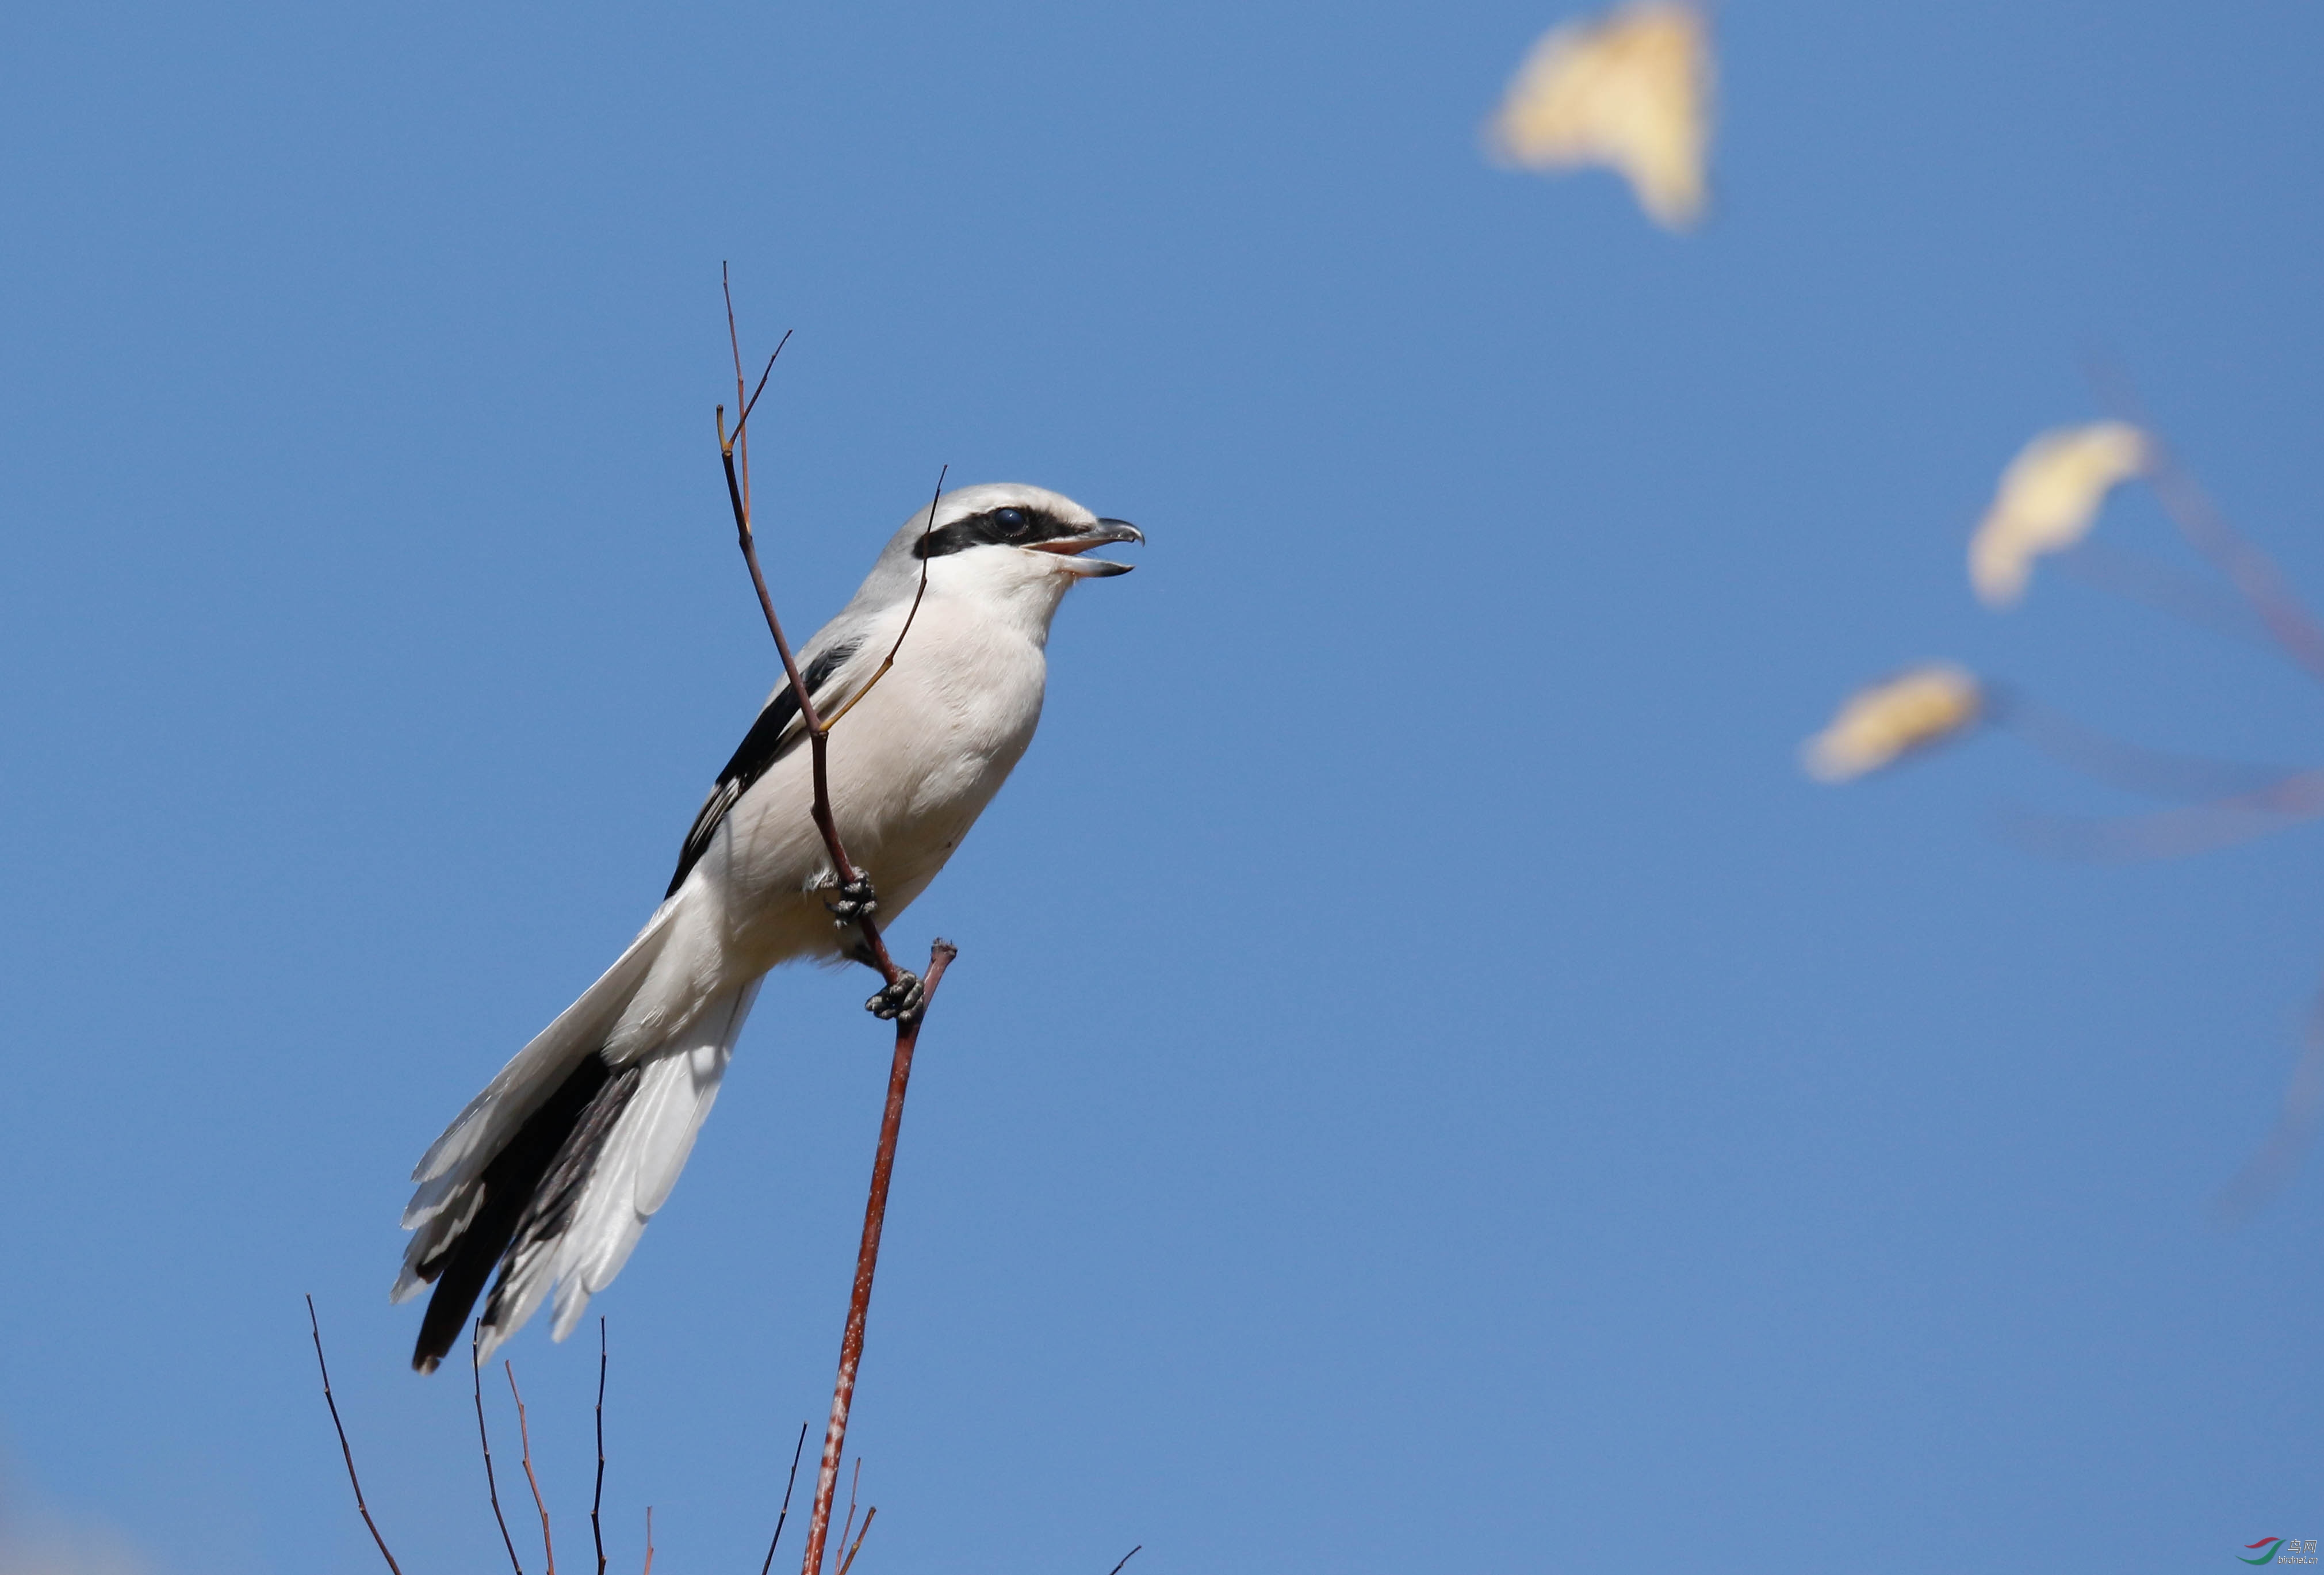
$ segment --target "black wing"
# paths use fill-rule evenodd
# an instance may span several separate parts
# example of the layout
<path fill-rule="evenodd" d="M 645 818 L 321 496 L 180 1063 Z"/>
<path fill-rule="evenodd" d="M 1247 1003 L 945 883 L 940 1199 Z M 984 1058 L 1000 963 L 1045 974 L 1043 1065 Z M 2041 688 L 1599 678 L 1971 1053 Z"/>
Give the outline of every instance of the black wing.
<path fill-rule="evenodd" d="M 738 800 L 764 773 L 798 746 L 804 735 L 783 736 L 800 714 L 797 694 L 787 681 L 770 699 L 723 770 L 687 834 L 664 900 L 674 894 L 706 849 L 716 829 Z M 802 674 L 809 693 L 820 697 L 829 678 L 860 648 L 860 640 L 838 644 L 810 660 Z"/>

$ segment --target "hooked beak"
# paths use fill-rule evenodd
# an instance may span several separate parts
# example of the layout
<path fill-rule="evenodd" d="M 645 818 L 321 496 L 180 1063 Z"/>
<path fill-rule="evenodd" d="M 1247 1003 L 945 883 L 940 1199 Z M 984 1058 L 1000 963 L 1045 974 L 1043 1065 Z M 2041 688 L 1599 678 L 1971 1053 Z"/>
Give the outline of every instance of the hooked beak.
<path fill-rule="evenodd" d="M 1134 565 L 1079 556 L 1093 548 L 1110 543 L 1132 542 L 1143 543 L 1146 538 L 1136 526 L 1119 519 L 1101 518 L 1086 530 L 1075 535 L 1029 544 L 1029 550 L 1058 554 L 1068 561 L 1060 567 L 1077 578 L 1108 577 L 1130 572 Z"/>

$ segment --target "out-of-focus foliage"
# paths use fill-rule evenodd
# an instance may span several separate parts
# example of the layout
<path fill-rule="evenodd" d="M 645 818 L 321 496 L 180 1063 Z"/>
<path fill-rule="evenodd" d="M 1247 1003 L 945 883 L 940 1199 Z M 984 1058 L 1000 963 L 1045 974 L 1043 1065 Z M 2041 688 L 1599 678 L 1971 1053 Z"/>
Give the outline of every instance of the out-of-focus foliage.
<path fill-rule="evenodd" d="M 1596 19 L 1560 24 L 1541 38 L 1519 69 L 1485 134 L 1489 151 L 1499 162 L 1544 172 L 1592 166 L 1609 166 L 1628 179 L 1643 208 L 1664 227 L 1681 230 L 1699 221 L 1704 208 L 1714 72 L 1707 18 L 1692 5 L 1645 0 Z"/>
<path fill-rule="evenodd" d="M 2035 557 L 2073 546 L 2089 529 L 2106 496 L 2117 485 L 2140 474 L 2149 464 L 2151 449 L 2147 436 L 2135 426 L 2116 421 L 2046 431 L 2029 443 L 2005 470 L 1995 499 L 1972 538 L 1969 558 L 1971 582 L 1981 600 L 1997 608 L 2013 605 L 2024 595 Z"/>
<path fill-rule="evenodd" d="M 1830 724 L 1803 745 L 1801 760 L 1809 774 L 1821 781 L 1837 783 L 1858 777 L 1888 765 L 1908 755 L 1932 746 L 1976 724 L 1984 709 L 1983 690 L 1975 676 L 1952 664 L 1932 663 L 1914 668 L 1857 691 L 1843 702 Z"/>
<path fill-rule="evenodd" d="M 2324 771 L 2262 767 L 2171 754 L 2118 742 L 2035 704 L 2013 686 L 2007 707 L 1995 706 L 1970 676 L 1955 669 L 1927 666 L 1858 692 L 1803 751 L 1808 773 L 1828 782 L 1851 779 L 1958 732 L 1985 714 L 2053 759 L 2094 779 L 2139 793 L 2201 801 L 2144 815 L 2098 818 L 2013 815 L 2021 837 L 2061 857 L 2109 859 L 2179 857 L 2238 843 L 2324 816 Z M 2242 603 L 2227 616 L 2267 638 L 2279 653 L 2314 676 L 2324 677 L 2324 632 L 2266 557 L 2215 509 L 2158 436 L 2126 422 L 2109 421 L 2051 430 L 2037 436 L 2010 463 L 1969 548 L 1970 581 L 1987 606 L 2005 608 L 2022 599 L 2037 558 L 2074 546 L 2089 533 L 2108 494 L 2125 481 L 2143 477 L 2185 540 L 2227 579 Z M 2275 1128 L 2258 1152 L 2215 1201 L 2221 1218 L 2245 1218 L 2282 1186 L 2324 1122 L 2324 996 L 2312 1012 L 2307 1046 L 2287 1089 Z M 2209 597 L 2167 580 L 2168 594 L 2140 596 L 2201 622 L 2221 621 Z"/>
<path fill-rule="evenodd" d="M 147 1575 L 152 1565 L 107 1527 L 68 1521 L 41 1506 L 27 1506 L 13 1483 L 0 1478 L 0 1575 Z"/>

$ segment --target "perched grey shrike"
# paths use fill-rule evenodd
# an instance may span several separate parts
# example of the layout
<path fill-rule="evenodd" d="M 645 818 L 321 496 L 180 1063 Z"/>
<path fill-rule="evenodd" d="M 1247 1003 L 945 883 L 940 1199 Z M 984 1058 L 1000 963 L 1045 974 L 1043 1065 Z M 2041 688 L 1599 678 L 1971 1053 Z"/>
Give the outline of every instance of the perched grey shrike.
<path fill-rule="evenodd" d="M 500 1270 L 481 1320 L 484 1354 L 522 1326 L 555 1284 L 553 1338 L 562 1339 L 621 1268 L 683 1168 L 765 972 L 790 959 L 863 959 L 852 916 L 872 892 L 836 888 L 828 852 L 811 819 L 810 761 L 795 694 L 779 683 L 715 783 L 685 840 L 666 897 L 621 958 L 477 1094 L 420 1161 L 402 1226 L 414 1234 L 392 1294 L 399 1302 L 436 1283 L 414 1349 L 414 1367 L 432 1372 L 457 1339 L 488 1276 Z M 861 692 L 896 643 L 925 577 L 926 593 L 892 669 L 831 734 L 828 784 L 842 841 L 890 919 L 925 890 L 1024 753 L 1042 709 L 1047 630 L 1065 591 L 1080 579 L 1122 574 L 1130 566 L 1079 555 L 1103 543 L 1143 541 L 1137 529 L 1037 486 L 994 483 L 954 490 L 912 516 L 889 542 L 852 601 L 798 652 L 804 683 L 826 718 Z M 883 1016 L 914 1009 L 919 987 L 913 980 L 867 1003 Z"/>

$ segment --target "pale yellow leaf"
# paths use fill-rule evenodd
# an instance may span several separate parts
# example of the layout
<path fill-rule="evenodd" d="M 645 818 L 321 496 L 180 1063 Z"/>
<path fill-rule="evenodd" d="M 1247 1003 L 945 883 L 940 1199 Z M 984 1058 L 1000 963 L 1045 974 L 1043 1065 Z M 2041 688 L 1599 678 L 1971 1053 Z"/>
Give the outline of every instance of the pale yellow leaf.
<path fill-rule="evenodd" d="M 1954 665 L 1939 663 L 1916 667 L 1859 690 L 1845 700 L 1830 724 L 1803 745 L 1801 762 L 1809 774 L 1823 782 L 1845 782 L 1888 765 L 1907 755 L 1941 742 L 1977 723 L 1983 708 L 1982 688 L 1971 674 Z"/>
<path fill-rule="evenodd" d="M 1591 166 L 1608 166 L 1626 177 L 1646 212 L 1668 228 L 1684 228 L 1700 218 L 1706 199 L 1705 166 L 1711 127 L 1713 69 L 1707 19 L 1694 5 L 1665 0 L 1638 0 L 1595 19 L 1561 24 L 1542 37 L 1518 71 L 1485 134 L 1489 150 L 1499 161 L 1537 171 L 1562 171 Z"/>
<path fill-rule="evenodd" d="M 2149 464 L 2150 444 L 2144 431 L 2124 422 L 2109 422 L 2050 431 L 2031 441 L 2005 471 L 1995 499 L 1976 532 L 1969 548 L 1969 577 L 1979 598 L 1993 607 L 2011 606 L 2023 597 L 2036 557 L 2071 547 L 2089 532 L 2107 495 L 2117 485 L 2142 473 Z"/>

